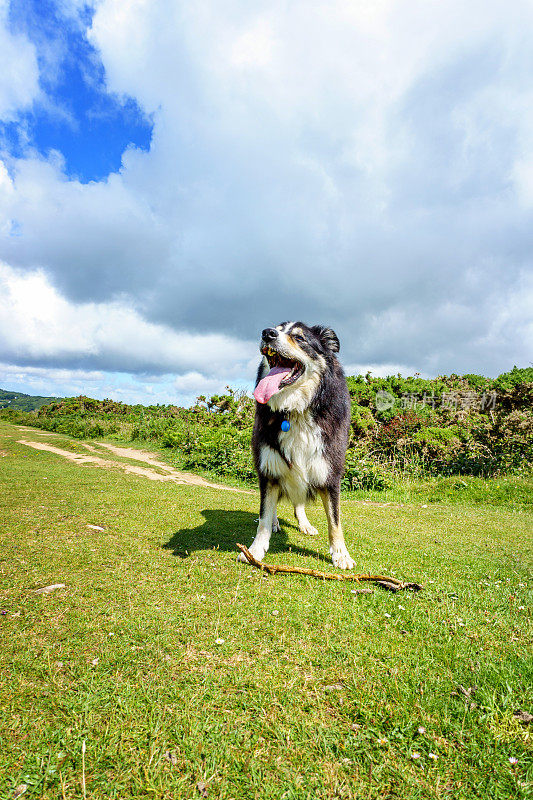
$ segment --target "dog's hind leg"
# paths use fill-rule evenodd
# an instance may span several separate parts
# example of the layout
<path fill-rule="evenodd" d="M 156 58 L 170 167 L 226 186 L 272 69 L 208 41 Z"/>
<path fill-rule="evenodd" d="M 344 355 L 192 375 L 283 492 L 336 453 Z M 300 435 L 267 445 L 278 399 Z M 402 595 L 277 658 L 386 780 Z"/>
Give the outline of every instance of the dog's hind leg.
<path fill-rule="evenodd" d="M 294 506 L 294 513 L 299 526 L 299 530 L 306 535 L 317 536 L 318 532 L 316 528 L 312 526 L 308 519 L 306 515 L 305 508 L 304 504 L 299 504 Z"/>
<path fill-rule="evenodd" d="M 339 485 L 331 486 L 325 489 L 320 490 L 321 497 L 324 505 L 328 522 L 328 529 L 330 552 L 334 566 L 343 569 L 352 569 L 355 563 L 347 550 L 340 521 L 340 481 Z"/>
<path fill-rule="evenodd" d="M 249 550 L 256 559 L 261 561 L 268 549 L 274 521 L 276 517 L 276 509 L 280 491 L 279 485 L 264 478 L 260 480 L 260 487 L 261 497 L 259 522 L 256 535 L 249 549 Z M 242 552 L 238 559 L 247 563 L 246 558 Z"/>
<path fill-rule="evenodd" d="M 280 531 L 281 527 L 277 516 L 277 510 L 274 514 L 274 516 L 272 526 L 272 533 L 276 533 Z"/>

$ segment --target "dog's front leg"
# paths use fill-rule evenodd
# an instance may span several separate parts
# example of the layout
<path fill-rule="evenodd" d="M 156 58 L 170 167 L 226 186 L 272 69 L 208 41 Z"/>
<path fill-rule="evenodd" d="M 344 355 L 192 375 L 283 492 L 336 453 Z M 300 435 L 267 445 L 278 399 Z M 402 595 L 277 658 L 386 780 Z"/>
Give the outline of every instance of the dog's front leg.
<path fill-rule="evenodd" d="M 279 485 L 270 481 L 262 480 L 260 484 L 261 497 L 259 522 L 255 538 L 249 549 L 253 556 L 261 561 L 268 550 L 273 524 L 280 492 Z M 239 559 L 247 563 L 246 557 L 241 552 Z"/>
<path fill-rule="evenodd" d="M 336 484 L 320 491 L 328 522 L 328 529 L 330 552 L 334 566 L 343 569 L 353 569 L 355 564 L 348 551 L 345 542 L 340 520 L 340 480 L 338 485 Z"/>

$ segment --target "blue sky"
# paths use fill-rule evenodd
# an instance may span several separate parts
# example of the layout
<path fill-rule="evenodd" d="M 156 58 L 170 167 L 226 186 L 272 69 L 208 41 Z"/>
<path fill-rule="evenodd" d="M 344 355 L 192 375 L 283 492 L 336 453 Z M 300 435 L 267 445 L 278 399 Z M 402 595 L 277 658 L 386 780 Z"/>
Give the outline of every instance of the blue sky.
<path fill-rule="evenodd" d="M 518 1 L 511 16 L 504 2 L 329 0 L 323 3 L 237 2 L 225 7 L 210 1 L 197 6 L 176 0 L 153 0 L 149 3 L 0 0 L 0 386 L 43 394 L 85 393 L 141 402 L 191 402 L 197 394 L 250 385 L 256 367 L 258 334 L 264 326 L 289 318 L 332 325 L 341 338 L 341 355 L 348 372 L 444 374 L 454 372 L 498 373 L 530 362 L 532 346 L 533 156 L 532 50 L 533 8 Z"/>
<path fill-rule="evenodd" d="M 29 107 L 21 111 L 15 118 L 1 123 L 2 146 L 13 156 L 22 157 L 28 144 L 34 147 L 41 157 L 47 158 L 52 150 L 58 151 L 64 160 L 64 174 L 83 183 L 105 179 L 107 175 L 120 169 L 123 151 L 130 146 L 149 151 L 153 122 L 139 107 L 135 99 L 108 91 L 105 82 L 105 70 L 97 52 L 87 38 L 86 31 L 92 22 L 93 8 L 82 8 L 81 18 L 70 18 L 61 13 L 61 6 L 49 0 L 17 0 L 9 5 L 8 30 L 25 37 L 35 46 L 40 75 L 41 97 Z"/>

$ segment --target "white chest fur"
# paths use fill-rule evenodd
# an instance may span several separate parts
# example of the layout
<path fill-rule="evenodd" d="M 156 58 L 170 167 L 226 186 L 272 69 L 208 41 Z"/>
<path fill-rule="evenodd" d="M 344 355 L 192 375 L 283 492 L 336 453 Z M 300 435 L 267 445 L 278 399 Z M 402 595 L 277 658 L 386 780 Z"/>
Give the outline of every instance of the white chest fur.
<path fill-rule="evenodd" d="M 294 504 L 304 503 L 307 496 L 309 486 L 320 487 L 324 485 L 329 471 L 329 466 L 323 455 L 323 444 L 321 431 L 309 412 L 291 413 L 290 418 L 291 428 L 286 432 L 280 431 L 279 438 L 281 451 L 289 463 L 290 467 L 277 451 L 266 445 L 262 445 L 260 455 L 261 469 L 268 476 L 279 480 L 282 490 Z"/>

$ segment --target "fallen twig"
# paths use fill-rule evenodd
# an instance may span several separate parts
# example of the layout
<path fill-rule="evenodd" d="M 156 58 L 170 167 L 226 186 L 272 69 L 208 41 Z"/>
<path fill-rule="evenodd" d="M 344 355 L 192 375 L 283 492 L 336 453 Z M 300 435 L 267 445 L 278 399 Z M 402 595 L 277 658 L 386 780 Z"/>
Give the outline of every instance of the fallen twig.
<path fill-rule="evenodd" d="M 359 582 L 373 582 L 393 592 L 408 589 L 415 591 L 421 590 L 422 586 L 416 583 L 404 583 L 392 577 L 379 575 L 344 573 L 343 574 L 333 573 L 326 573 L 311 569 L 299 567 L 293 567 L 282 565 L 270 565 L 256 559 L 244 545 L 237 543 L 237 547 L 245 556 L 250 564 L 266 572 L 271 575 L 278 573 L 285 573 L 300 574 L 325 580 L 333 580 Z M 362 593 L 372 593 L 371 589 L 361 587 L 358 591 Z"/>

